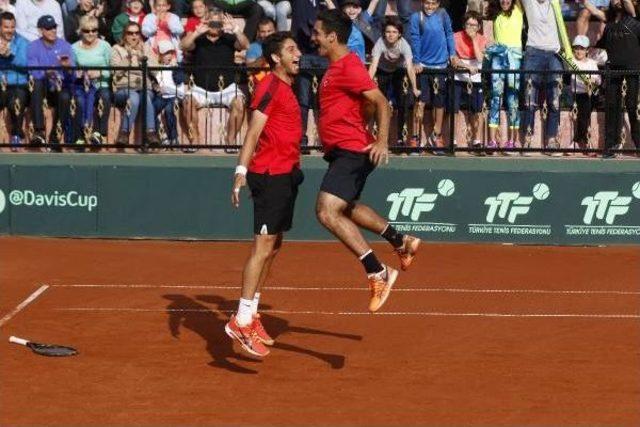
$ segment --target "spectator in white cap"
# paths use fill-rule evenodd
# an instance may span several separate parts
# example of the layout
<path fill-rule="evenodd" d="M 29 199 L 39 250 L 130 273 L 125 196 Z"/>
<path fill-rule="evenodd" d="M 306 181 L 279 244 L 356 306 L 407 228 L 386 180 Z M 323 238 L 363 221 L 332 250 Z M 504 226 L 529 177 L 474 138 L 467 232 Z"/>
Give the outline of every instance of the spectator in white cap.
<path fill-rule="evenodd" d="M 157 84 L 156 88 L 156 95 L 153 100 L 153 104 L 156 120 L 156 130 L 164 129 L 160 136 L 162 145 L 171 146 L 178 146 L 177 127 L 177 121 L 174 109 L 178 98 L 182 98 L 184 94 L 182 90 L 178 91 L 178 86 L 184 82 L 184 73 L 178 68 L 177 48 L 171 40 L 161 40 L 158 44 L 159 66 L 167 68 L 157 72 L 156 77 Z M 160 127 L 162 119 L 165 125 Z"/>
<path fill-rule="evenodd" d="M 573 41 L 572 46 L 576 64 L 579 69 L 586 72 L 583 76 L 576 75 L 572 75 L 572 81 L 571 90 L 574 95 L 574 104 L 577 108 L 577 115 L 573 140 L 576 145 L 582 149 L 588 148 L 589 143 L 588 132 L 593 108 L 594 94 L 601 81 L 601 76 L 598 74 L 590 74 L 590 72 L 599 70 L 596 61 L 587 56 L 590 45 L 589 37 L 582 35 L 577 35 Z"/>
<path fill-rule="evenodd" d="M 17 33 L 24 37 L 29 41 L 33 41 L 41 37 L 37 23 L 39 19 L 46 15 L 52 16 L 57 25 L 57 37 L 61 39 L 65 38 L 64 33 L 63 20 L 61 8 L 60 4 L 55 0 L 17 0 L 15 4 L 16 29 Z"/>

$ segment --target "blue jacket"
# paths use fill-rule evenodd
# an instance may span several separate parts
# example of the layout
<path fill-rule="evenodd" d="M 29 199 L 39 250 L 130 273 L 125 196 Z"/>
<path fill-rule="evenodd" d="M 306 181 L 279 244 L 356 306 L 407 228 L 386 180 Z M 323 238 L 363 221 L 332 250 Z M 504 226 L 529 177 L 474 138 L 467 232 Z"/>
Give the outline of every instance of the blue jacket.
<path fill-rule="evenodd" d="M 455 56 L 455 46 L 451 21 L 450 17 L 444 9 L 440 8 L 430 16 L 425 15 L 422 11 L 413 13 L 410 18 L 410 42 L 413 53 L 413 62 L 416 64 L 420 63 L 426 66 L 442 67 L 447 65 L 450 57 Z"/>
<path fill-rule="evenodd" d="M 57 38 L 52 46 L 46 45 L 41 37 L 29 43 L 27 50 L 27 66 L 60 66 L 60 57 L 65 56 L 70 57 L 71 66 L 75 68 L 75 58 L 70 44 L 63 39 Z M 58 70 L 56 74 L 62 80 L 63 86 L 68 87 L 75 81 L 73 71 L 66 71 L 62 73 Z M 30 72 L 34 79 L 41 80 L 48 78 L 44 70 L 34 70 Z M 49 75 L 49 88 L 55 88 L 56 79 Z"/>
<path fill-rule="evenodd" d="M 27 47 L 29 43 L 27 39 L 16 33 L 9 45 L 11 53 L 8 57 L 0 56 L 0 67 L 23 67 L 27 65 Z M 0 79 L 5 80 L 6 78 L 6 84 L 10 86 L 17 85 L 26 85 L 28 80 L 27 73 L 24 71 L 0 70 Z"/>
<path fill-rule="evenodd" d="M 350 35 L 348 40 L 347 45 L 350 51 L 354 53 L 360 58 L 363 63 L 365 62 L 365 43 L 363 34 L 357 26 L 353 22 Z"/>

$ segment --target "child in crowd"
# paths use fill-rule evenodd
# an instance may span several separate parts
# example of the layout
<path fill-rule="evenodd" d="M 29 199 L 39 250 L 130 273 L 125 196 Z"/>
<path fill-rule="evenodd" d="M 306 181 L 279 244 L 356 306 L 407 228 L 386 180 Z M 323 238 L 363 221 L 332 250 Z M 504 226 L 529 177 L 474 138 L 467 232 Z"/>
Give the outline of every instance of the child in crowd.
<path fill-rule="evenodd" d="M 497 135 L 500 124 L 500 113 L 504 102 L 506 99 L 508 129 L 507 140 L 504 145 L 505 150 L 513 150 L 519 142 L 520 117 L 519 106 L 520 75 L 516 73 L 501 73 L 496 70 L 520 70 L 523 55 L 522 44 L 522 34 L 524 23 L 524 17 L 522 8 L 518 0 L 493 0 L 490 6 L 489 16 L 493 18 L 493 32 L 495 44 L 486 48 L 486 55 L 491 66 L 494 71 L 491 76 L 491 96 L 489 116 L 489 140 L 486 147 L 492 150 L 499 147 Z"/>
<path fill-rule="evenodd" d="M 155 76 L 157 83 L 157 93 L 153 100 L 153 104 L 156 120 L 156 129 L 160 129 L 160 120 L 164 119 L 165 127 L 165 137 L 161 140 L 162 145 L 178 146 L 177 125 L 177 119 L 175 113 L 174 108 L 179 97 L 177 87 L 184 83 L 184 73 L 180 70 L 175 69 L 178 65 L 176 46 L 170 40 L 163 40 L 158 43 L 159 61 L 159 65 L 168 69 L 158 71 Z"/>
<path fill-rule="evenodd" d="M 369 4 L 367 10 L 363 11 L 360 0 L 343 0 L 340 4 L 342 10 L 353 21 L 352 30 L 347 43 L 349 50 L 357 55 L 364 63 L 366 60 L 366 48 L 367 42 L 371 47 L 381 36 L 379 28 L 374 25 L 374 21 L 372 15 L 377 5 L 379 0 L 372 0 Z M 328 9 L 335 9 L 336 7 L 333 0 L 326 0 Z"/>
<path fill-rule="evenodd" d="M 421 111 L 427 103 L 431 106 L 433 118 L 433 129 L 427 140 L 428 145 L 434 148 L 443 146 L 442 129 L 444 118 L 447 89 L 446 69 L 449 64 L 455 67 L 458 62 L 456 55 L 451 20 L 445 9 L 441 8 L 440 0 L 422 0 L 421 10 L 412 14 L 410 18 L 410 41 L 416 73 L 419 74 L 419 85 L 421 92 L 421 98 L 416 109 L 418 117 L 422 117 Z M 423 71 L 439 71 L 443 73 L 423 73 Z M 440 154 L 437 150 L 433 153 Z M 418 125 L 414 130 L 418 131 Z"/>
<path fill-rule="evenodd" d="M 456 72 L 454 79 L 454 90 L 453 115 L 459 112 L 463 97 L 466 101 L 471 118 L 466 125 L 470 127 L 470 134 L 473 139 L 472 144 L 466 143 L 477 150 L 482 146 L 482 113 L 484 99 L 482 87 L 482 76 L 480 72 L 487 42 L 484 36 L 479 32 L 482 19 L 478 12 L 470 11 L 464 16 L 464 29 L 454 34 L 456 53 L 459 59 L 458 68 L 467 72 Z"/>
<path fill-rule="evenodd" d="M 171 41 L 174 46 L 179 46 L 180 40 L 180 36 L 184 33 L 184 29 L 180 19 L 176 14 L 170 12 L 171 6 L 171 0 L 155 0 L 154 5 L 154 12 L 146 15 L 142 23 L 142 35 L 147 38 L 147 44 L 151 47 L 151 51 L 157 56 L 159 56 L 158 47 L 159 43 L 164 40 Z M 182 55 L 180 50 L 176 51 L 178 61 L 182 60 Z"/>
<path fill-rule="evenodd" d="M 417 87 L 415 71 L 413 65 L 413 58 L 410 45 L 402 36 L 403 32 L 403 27 L 399 18 L 394 16 L 385 17 L 384 34 L 375 44 L 372 53 L 372 60 L 369 69 L 369 76 L 377 78 L 378 85 L 383 94 L 388 95 L 391 88 L 393 104 L 397 113 L 397 145 L 403 145 L 406 120 L 406 113 L 410 110 L 413 103 L 413 96 L 419 97 L 420 91 Z M 407 76 L 410 83 L 410 89 L 404 94 L 403 83 Z"/>
<path fill-rule="evenodd" d="M 193 0 L 191 3 L 191 10 L 192 14 L 186 20 L 184 26 L 184 30 L 185 34 L 188 33 L 193 32 L 202 21 L 206 19 L 208 11 L 207 6 L 204 0 Z"/>
<path fill-rule="evenodd" d="M 113 38 L 118 44 L 122 39 L 124 29 L 129 22 L 134 22 L 141 26 L 145 17 L 144 6 L 144 0 L 127 0 L 126 5 L 126 10 L 122 13 L 116 16 L 111 28 Z"/>
<path fill-rule="evenodd" d="M 591 83 L 591 87 L 582 79 L 574 74 L 572 77 L 572 84 L 571 89 L 574 96 L 574 104 L 577 108 L 576 126 L 573 139 L 575 144 L 582 149 L 590 148 L 589 143 L 588 132 L 591 120 L 591 114 L 593 110 L 594 93 L 601 82 L 601 76 L 598 74 L 586 74 Z M 595 60 L 587 57 L 590 44 L 588 37 L 584 35 L 577 35 L 572 44 L 574 56 L 574 60 L 579 69 L 587 72 L 598 70 L 598 66 Z"/>

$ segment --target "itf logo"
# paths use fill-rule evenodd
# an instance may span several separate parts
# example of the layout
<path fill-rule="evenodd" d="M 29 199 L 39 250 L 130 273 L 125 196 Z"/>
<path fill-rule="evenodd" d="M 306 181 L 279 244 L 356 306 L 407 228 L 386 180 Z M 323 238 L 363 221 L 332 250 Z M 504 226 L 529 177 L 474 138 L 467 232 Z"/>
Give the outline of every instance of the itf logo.
<path fill-rule="evenodd" d="M 625 215 L 629 210 L 633 198 L 629 196 L 620 196 L 619 191 L 599 191 L 595 195 L 586 197 L 582 200 L 581 205 L 586 207 L 583 219 L 584 224 L 591 225 L 594 219 L 603 220 L 607 225 L 613 225 L 617 217 Z M 632 194 L 636 199 L 640 199 L 640 181 L 632 185 Z"/>
<path fill-rule="evenodd" d="M 487 223 L 493 223 L 496 218 L 496 216 L 501 219 L 506 219 L 510 224 L 514 224 L 518 216 L 527 214 L 529 211 L 534 198 L 538 200 L 544 200 L 548 198 L 550 194 L 550 189 L 545 183 L 538 183 L 533 187 L 532 196 L 523 196 L 518 192 L 501 192 L 496 196 L 488 197 L 485 201 L 485 205 L 489 206 L 486 217 Z"/>
<path fill-rule="evenodd" d="M 392 203 L 389 213 L 389 219 L 394 222 L 398 217 L 399 212 L 405 217 L 409 216 L 412 221 L 418 221 L 422 213 L 431 212 L 435 206 L 435 202 L 439 195 L 447 197 L 453 194 L 455 190 L 455 183 L 449 179 L 442 179 L 438 185 L 438 193 L 425 193 L 425 189 L 421 188 L 407 188 L 398 193 L 392 193 L 387 197 L 387 201 Z"/>
<path fill-rule="evenodd" d="M 389 194 L 386 201 L 391 203 L 391 207 L 389 211 L 388 217 L 391 223 L 400 231 L 448 233 L 454 233 L 456 229 L 456 224 L 437 222 L 419 222 L 421 216 L 425 213 L 431 212 L 436 206 L 436 202 L 439 197 L 450 197 L 455 191 L 455 183 L 450 179 L 441 179 L 437 186 L 437 192 L 428 192 L 423 188 L 406 188 L 399 192 Z M 410 218 L 410 222 L 397 221 L 400 216 Z"/>

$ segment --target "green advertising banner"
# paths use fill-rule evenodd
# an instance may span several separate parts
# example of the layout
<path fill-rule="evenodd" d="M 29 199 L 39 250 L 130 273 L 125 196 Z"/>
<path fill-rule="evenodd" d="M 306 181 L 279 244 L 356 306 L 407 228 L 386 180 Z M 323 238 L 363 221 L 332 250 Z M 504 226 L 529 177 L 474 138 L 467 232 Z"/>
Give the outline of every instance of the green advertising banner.
<path fill-rule="evenodd" d="M 388 219 L 397 229 L 433 241 L 472 242 L 498 242 L 553 245 L 640 244 L 640 162 L 548 159 L 404 158 L 393 158 L 389 165 L 373 172 L 361 200 Z M 230 185 L 236 159 L 232 157 L 44 155 L 31 154 L 0 156 L 0 234 L 83 237 L 205 239 L 231 240 L 252 238 L 252 205 L 247 192 L 243 193 L 240 209 L 234 209 L 230 203 Z M 292 240 L 324 240 L 332 238 L 315 219 L 315 198 L 326 167 L 322 158 L 311 157 L 304 160 L 305 179 L 297 203 L 293 229 L 286 237 Z"/>

